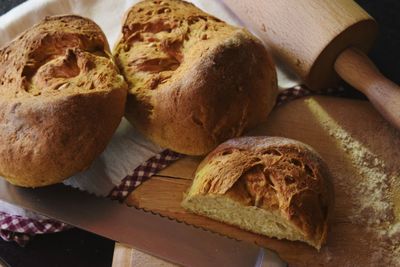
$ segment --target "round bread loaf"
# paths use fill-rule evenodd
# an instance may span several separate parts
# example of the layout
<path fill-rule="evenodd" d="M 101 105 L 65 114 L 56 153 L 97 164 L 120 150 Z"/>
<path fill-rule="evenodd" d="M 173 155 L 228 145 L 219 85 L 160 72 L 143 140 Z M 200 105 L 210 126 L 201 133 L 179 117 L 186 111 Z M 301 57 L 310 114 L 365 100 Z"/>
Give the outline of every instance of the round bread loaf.
<path fill-rule="evenodd" d="M 244 137 L 230 140 L 220 145 L 204 159 L 197 169 L 193 183 L 181 205 L 190 211 L 230 224 L 235 225 L 243 229 L 272 237 L 303 241 L 318 249 L 326 242 L 328 227 L 328 219 L 333 203 L 333 190 L 328 169 L 320 157 L 311 147 L 294 140 L 278 137 Z"/>
<path fill-rule="evenodd" d="M 122 31 L 122 36 L 114 51 L 115 58 L 128 83 L 128 97 L 125 117 L 146 136 L 158 144 L 184 154 L 195 155 L 205 154 L 227 139 L 241 135 L 246 130 L 266 120 L 267 116 L 274 105 L 277 93 L 277 80 L 274 65 L 264 46 L 246 30 L 231 26 L 205 13 L 187 2 L 176 0 L 151 1 L 145 0 L 135 5 L 127 12 Z"/>
<path fill-rule="evenodd" d="M 48 18 L 24 32 L 17 38 L 0 50 L 0 174 L 13 184 L 29 187 L 36 187 L 56 183 L 88 167 L 91 163 L 105 148 L 117 127 L 124 113 L 127 90 L 127 86 L 112 60 L 106 37 L 98 26 L 91 20 L 77 16 L 58 16 Z"/>

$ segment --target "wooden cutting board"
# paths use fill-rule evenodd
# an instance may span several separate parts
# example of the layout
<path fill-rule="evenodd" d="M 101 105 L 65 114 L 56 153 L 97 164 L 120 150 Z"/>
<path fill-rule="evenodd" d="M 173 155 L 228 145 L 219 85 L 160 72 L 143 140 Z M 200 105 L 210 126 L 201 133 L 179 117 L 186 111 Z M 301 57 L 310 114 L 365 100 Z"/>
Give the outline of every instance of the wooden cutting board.
<path fill-rule="evenodd" d="M 248 135 L 284 136 L 302 141 L 314 147 L 326 161 L 332 173 L 335 190 L 335 207 L 327 245 L 318 252 L 314 249 L 300 242 L 293 242 L 260 236 L 207 218 L 188 213 L 180 207 L 183 193 L 190 186 L 194 171 L 202 158 L 188 157 L 176 162 L 137 188 L 126 200 L 127 204 L 146 209 L 241 240 L 249 241 L 278 252 L 280 256 L 292 266 L 400 266 L 400 133 L 387 124 L 368 102 L 364 101 L 327 97 L 310 97 L 293 101 L 275 109 L 270 116 L 269 121 Z M 133 249 L 128 258 L 134 255 Z"/>

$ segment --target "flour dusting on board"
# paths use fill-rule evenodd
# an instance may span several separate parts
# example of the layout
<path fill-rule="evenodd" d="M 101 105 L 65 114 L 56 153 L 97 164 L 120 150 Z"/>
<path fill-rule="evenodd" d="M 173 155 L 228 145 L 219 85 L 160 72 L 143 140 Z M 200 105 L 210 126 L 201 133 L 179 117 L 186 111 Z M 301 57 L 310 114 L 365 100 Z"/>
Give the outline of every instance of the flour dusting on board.
<path fill-rule="evenodd" d="M 393 220 L 394 218 L 393 208 L 388 198 L 389 181 L 394 178 L 389 175 L 385 169 L 385 165 L 383 161 L 367 149 L 361 143 L 354 139 L 342 129 L 338 128 L 333 129 L 329 128 L 330 135 L 340 142 L 340 144 L 352 161 L 353 165 L 357 170 L 359 175 L 364 178 L 360 183 L 358 183 L 353 187 L 348 188 L 352 194 L 358 196 L 353 200 L 357 201 L 353 207 L 353 211 L 349 218 L 353 222 L 359 224 L 365 224 L 369 226 L 379 225 L 380 223 Z"/>
<path fill-rule="evenodd" d="M 346 159 L 359 175 L 361 179 L 353 179 L 350 177 L 335 177 L 337 183 L 342 190 L 346 190 L 352 205 L 351 211 L 346 214 L 347 219 L 352 223 L 366 228 L 369 234 L 373 236 L 376 241 L 370 257 L 371 262 L 375 264 L 383 264 L 387 266 L 400 266 L 400 225 L 399 218 L 396 218 L 395 209 L 390 191 L 396 181 L 400 181 L 400 170 L 398 166 L 387 166 L 382 156 L 374 154 L 366 145 L 373 142 L 378 144 L 383 150 L 387 148 L 392 150 L 400 148 L 400 134 L 385 123 L 380 129 L 376 129 L 376 136 L 372 136 L 366 137 L 366 140 L 361 141 L 355 138 L 335 121 L 330 116 L 317 102 L 312 99 L 307 99 L 307 103 L 313 113 L 319 120 L 324 128 L 346 154 Z"/>
<path fill-rule="evenodd" d="M 396 266 L 400 264 L 400 256 L 398 247 L 400 243 L 400 230 L 399 223 L 392 225 L 395 219 L 394 208 L 389 198 L 389 190 L 391 182 L 400 178 L 399 174 L 387 172 L 384 161 L 369 151 L 340 128 L 333 130 L 330 127 L 330 134 L 338 140 L 352 161 L 353 165 L 358 168 L 358 172 L 363 179 L 353 187 L 349 184 L 348 188 L 355 201 L 352 212 L 349 218 L 352 223 L 366 225 L 369 232 L 377 237 L 379 243 L 371 257 L 372 262 L 387 261 L 386 264 L 391 264 L 396 262 Z M 387 254 L 385 250 L 395 257 L 381 259 Z"/>

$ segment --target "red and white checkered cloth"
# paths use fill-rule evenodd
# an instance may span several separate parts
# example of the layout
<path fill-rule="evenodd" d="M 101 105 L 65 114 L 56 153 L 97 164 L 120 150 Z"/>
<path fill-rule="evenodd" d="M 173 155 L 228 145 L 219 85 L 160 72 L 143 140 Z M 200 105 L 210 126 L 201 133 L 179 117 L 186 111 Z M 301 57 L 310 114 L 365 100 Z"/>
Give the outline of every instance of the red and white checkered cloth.
<path fill-rule="evenodd" d="M 0 211 L 0 237 L 5 240 L 10 241 L 14 241 L 23 246 L 36 234 L 56 233 L 71 228 L 69 225 L 51 219 L 37 220 L 17 215 L 10 215 Z M 142 183 L 152 177 L 152 176 L 166 167 L 176 160 L 185 156 L 167 149 L 163 151 L 147 160 L 147 161 L 135 168 L 132 173 L 123 178 L 120 184 L 112 189 L 108 196 L 112 199 L 122 201 L 136 188 Z M 296 86 L 292 88 L 283 90 L 279 94 L 277 101 L 278 106 L 298 98 L 313 94 L 303 86 Z M 338 89 L 330 89 L 319 92 L 317 94 L 340 96 L 343 91 L 342 87 Z"/>
<path fill-rule="evenodd" d="M 137 187 L 142 183 L 150 178 L 161 170 L 168 166 L 173 162 L 178 159 L 179 159 L 185 156 L 167 149 L 156 155 L 152 157 L 148 160 L 136 168 L 131 175 L 126 176 L 121 182 L 120 185 L 113 188 L 108 197 L 114 200 L 118 200 L 123 202 L 126 197 Z"/>
<path fill-rule="evenodd" d="M 32 236 L 38 234 L 54 233 L 66 230 L 71 228 L 71 226 L 61 222 L 56 221 L 51 219 L 37 220 L 17 215 L 10 215 L 4 212 L 0 212 L 0 237 L 7 241 L 14 241 L 23 246 L 28 242 L 29 242 Z"/>

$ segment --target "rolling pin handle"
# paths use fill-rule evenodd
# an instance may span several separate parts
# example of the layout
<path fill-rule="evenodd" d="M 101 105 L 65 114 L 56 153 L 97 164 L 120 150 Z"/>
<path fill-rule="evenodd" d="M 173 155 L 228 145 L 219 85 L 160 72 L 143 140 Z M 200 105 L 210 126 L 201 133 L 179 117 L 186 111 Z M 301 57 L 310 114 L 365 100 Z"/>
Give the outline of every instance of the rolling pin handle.
<path fill-rule="evenodd" d="M 400 87 L 396 84 L 384 77 L 370 59 L 362 52 L 354 48 L 348 48 L 340 54 L 335 63 L 334 67 L 336 72 L 347 82 L 356 89 L 365 94 L 371 102 L 384 118 L 400 131 Z"/>

